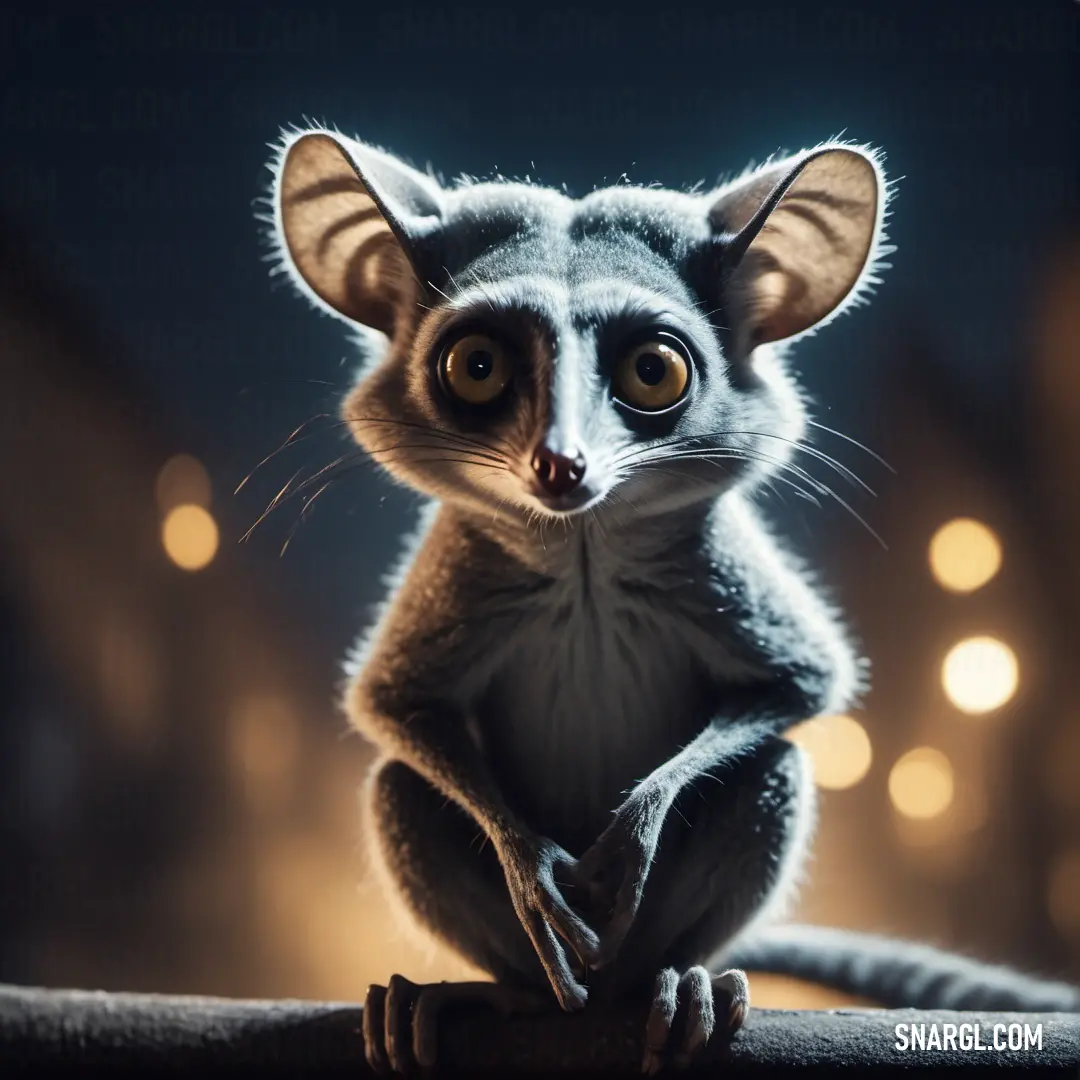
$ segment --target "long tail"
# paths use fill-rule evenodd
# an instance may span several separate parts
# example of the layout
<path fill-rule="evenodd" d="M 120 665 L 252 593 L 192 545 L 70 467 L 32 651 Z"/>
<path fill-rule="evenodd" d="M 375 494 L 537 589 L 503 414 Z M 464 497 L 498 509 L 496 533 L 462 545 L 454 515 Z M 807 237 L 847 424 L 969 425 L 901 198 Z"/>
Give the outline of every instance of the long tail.
<path fill-rule="evenodd" d="M 785 926 L 762 931 L 761 935 L 736 944 L 724 960 L 730 966 L 805 979 L 872 1000 L 888 1008 L 1052 1012 L 1080 1012 L 1080 988 L 1034 977 L 924 945 L 871 935 L 812 926 Z"/>

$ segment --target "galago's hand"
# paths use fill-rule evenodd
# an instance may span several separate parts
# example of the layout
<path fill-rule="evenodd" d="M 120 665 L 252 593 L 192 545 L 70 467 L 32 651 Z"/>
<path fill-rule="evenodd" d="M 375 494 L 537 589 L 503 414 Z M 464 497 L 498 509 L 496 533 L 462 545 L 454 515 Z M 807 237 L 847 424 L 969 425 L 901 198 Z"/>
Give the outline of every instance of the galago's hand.
<path fill-rule="evenodd" d="M 617 954 L 638 912 L 645 884 L 658 843 L 663 814 L 656 802 L 645 797 L 632 795 L 616 812 L 614 819 L 571 871 L 571 881 L 589 897 L 589 908 L 594 924 L 599 927 L 599 946 L 589 967 L 597 969 L 612 961 Z"/>
<path fill-rule="evenodd" d="M 587 1001 L 587 990 L 575 977 L 563 946 L 569 946 L 580 960 L 582 968 L 593 965 L 598 957 L 599 940 L 597 935 L 567 903 L 560 889 L 560 884 L 570 884 L 574 879 L 578 862 L 554 841 L 537 837 L 516 836 L 502 842 L 497 848 L 515 910 L 536 950 L 561 1007 L 568 1011 L 580 1009 Z"/>

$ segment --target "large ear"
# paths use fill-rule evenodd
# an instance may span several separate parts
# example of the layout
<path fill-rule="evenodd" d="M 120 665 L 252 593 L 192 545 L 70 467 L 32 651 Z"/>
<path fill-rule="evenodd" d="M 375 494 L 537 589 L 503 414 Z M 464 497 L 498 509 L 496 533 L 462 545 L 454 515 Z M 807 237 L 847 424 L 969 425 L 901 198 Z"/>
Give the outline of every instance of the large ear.
<path fill-rule="evenodd" d="M 827 145 L 763 167 L 714 194 L 708 217 L 719 249 L 724 292 L 742 352 L 758 344 L 790 338 L 828 320 L 854 299 L 870 274 L 878 251 L 886 191 L 876 156 L 857 148 L 841 145 Z"/>
<path fill-rule="evenodd" d="M 442 190 L 434 180 L 387 153 L 330 131 L 319 129 L 287 135 L 271 168 L 274 172 L 274 224 L 283 265 L 303 292 L 319 305 L 333 313 L 391 335 L 399 303 L 417 295 L 416 251 L 438 230 L 442 215 Z"/>

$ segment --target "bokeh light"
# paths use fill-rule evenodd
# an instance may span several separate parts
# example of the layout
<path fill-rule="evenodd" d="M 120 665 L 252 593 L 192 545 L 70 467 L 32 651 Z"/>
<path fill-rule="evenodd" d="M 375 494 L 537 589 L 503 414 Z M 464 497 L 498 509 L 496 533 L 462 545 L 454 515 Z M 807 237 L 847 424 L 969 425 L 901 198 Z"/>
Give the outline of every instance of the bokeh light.
<path fill-rule="evenodd" d="M 983 586 L 997 574 L 1002 562 L 1001 545 L 995 533 L 981 522 L 970 518 L 958 518 L 950 521 L 937 530 L 930 543 L 929 560 L 933 576 L 943 588 L 960 593 L 969 593 Z"/>
<path fill-rule="evenodd" d="M 179 505 L 190 504 L 206 509 L 210 508 L 211 490 L 210 479 L 204 466 L 193 455 L 179 454 L 170 458 L 158 473 L 155 488 L 156 499 L 161 513 L 167 513 Z"/>
<path fill-rule="evenodd" d="M 169 558 L 180 568 L 191 571 L 202 569 L 212 561 L 217 550 L 219 539 L 218 527 L 213 517 L 202 507 L 192 504 L 183 504 L 168 511 L 162 526 L 162 543 Z"/>
<path fill-rule="evenodd" d="M 953 704 L 963 712 L 971 714 L 985 713 L 1001 707 L 1014 695 L 1018 685 L 1019 671 L 1017 659 L 1011 647 L 991 636 L 977 636 L 958 642 L 946 655 L 942 668 L 942 682 L 946 693 Z"/>
<path fill-rule="evenodd" d="M 916 820 L 927 820 L 940 816 L 952 805 L 955 792 L 954 772 L 950 760 L 940 751 L 930 747 L 918 747 L 903 755 L 894 765 L 889 775 L 888 790 L 893 805 L 900 814 Z"/>
<path fill-rule="evenodd" d="M 869 736 L 861 724 L 849 715 L 839 714 L 811 719 L 789 730 L 787 737 L 806 751 L 811 758 L 815 781 L 819 787 L 831 790 L 842 790 L 854 786 L 866 776 L 872 761 L 872 749 Z"/>

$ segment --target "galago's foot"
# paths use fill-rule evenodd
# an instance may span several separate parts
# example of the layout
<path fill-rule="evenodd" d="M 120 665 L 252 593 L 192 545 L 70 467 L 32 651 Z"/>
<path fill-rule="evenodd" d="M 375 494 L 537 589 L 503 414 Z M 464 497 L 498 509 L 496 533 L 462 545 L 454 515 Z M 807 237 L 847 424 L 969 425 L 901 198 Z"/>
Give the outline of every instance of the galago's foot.
<path fill-rule="evenodd" d="M 434 1068 L 437 1062 L 437 1031 L 439 1014 L 445 1005 L 459 1003 L 482 1003 L 491 1006 L 502 1016 L 543 1011 L 558 1007 L 551 995 L 546 992 L 502 984 L 485 982 L 416 984 L 399 975 L 393 975 L 386 987 L 375 985 L 369 987 L 363 1011 L 363 1031 L 366 1057 L 373 1071 L 381 1075 L 392 1073 L 404 1075 Z"/>
<path fill-rule="evenodd" d="M 694 966 L 680 976 L 674 968 L 664 968 L 656 978 L 651 1009 L 646 1025 L 645 1046 L 642 1068 L 649 1076 L 659 1072 L 669 1060 L 676 1068 L 686 1068 L 709 1041 L 718 1025 L 723 1037 L 730 1038 L 743 1024 L 749 1011 L 749 984 L 743 971 L 732 969 L 712 977 L 703 966 Z"/>

